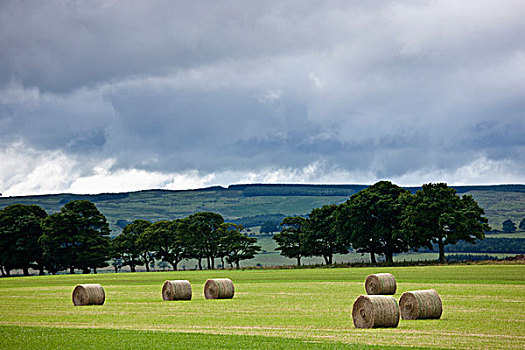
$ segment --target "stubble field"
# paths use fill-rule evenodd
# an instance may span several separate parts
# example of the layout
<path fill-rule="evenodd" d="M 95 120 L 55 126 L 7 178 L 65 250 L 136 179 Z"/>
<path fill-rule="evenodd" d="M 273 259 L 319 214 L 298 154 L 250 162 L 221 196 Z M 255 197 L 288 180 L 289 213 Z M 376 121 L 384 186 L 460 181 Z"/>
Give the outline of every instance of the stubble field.
<path fill-rule="evenodd" d="M 43 276 L 0 279 L 0 349 L 45 349 L 68 348 L 101 349 L 176 348 L 201 349 L 363 349 L 441 348 L 446 349 L 523 349 L 525 345 L 525 265 L 457 265 L 451 266 L 274 270 L 199 271 Z M 435 288 L 443 300 L 444 312 L 440 320 L 400 321 L 399 327 L 379 329 L 354 329 L 351 313 L 354 300 L 364 292 L 364 280 L 368 274 L 388 271 L 396 276 L 398 287 L 396 300 L 404 291 Z M 79 283 L 101 283 L 106 290 L 106 303 L 101 306 L 74 307 L 70 298 L 73 288 Z M 231 278 L 237 289 L 232 300 L 205 300 L 202 289 L 207 278 Z M 169 279 L 189 279 L 193 288 L 193 299 L 189 301 L 166 302 L 161 299 L 162 283 Z"/>

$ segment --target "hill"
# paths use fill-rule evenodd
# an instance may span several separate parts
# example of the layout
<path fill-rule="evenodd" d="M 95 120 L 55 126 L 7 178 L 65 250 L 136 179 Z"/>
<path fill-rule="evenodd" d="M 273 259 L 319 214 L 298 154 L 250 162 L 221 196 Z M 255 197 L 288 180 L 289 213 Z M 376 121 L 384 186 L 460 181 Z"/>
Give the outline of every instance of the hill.
<path fill-rule="evenodd" d="M 275 184 L 252 184 L 250 185 L 232 185 L 228 187 L 212 187 L 194 190 L 173 191 L 169 190 L 148 190 L 135 192 L 95 194 L 91 195 L 63 194 L 13 197 L 0 197 L 0 208 L 16 203 L 29 204 L 38 204 L 49 213 L 58 211 L 67 202 L 80 199 L 92 201 L 107 218 L 113 230 L 117 232 L 127 223 L 139 218 L 154 221 L 165 219 L 181 218 L 199 211 L 213 211 L 222 214 L 227 221 L 241 223 L 248 227 L 257 226 L 266 221 L 274 221 L 286 216 L 308 214 L 313 208 L 328 204 L 337 204 L 345 201 L 351 195 L 369 186 L 366 185 L 309 185 Z M 501 223 L 506 219 L 511 219 L 517 224 L 525 215 L 525 185 L 498 185 L 496 186 L 458 186 L 454 188 L 461 194 L 471 194 L 485 210 L 491 226 L 496 229 L 501 229 Z M 419 187 L 407 187 L 414 193 Z"/>

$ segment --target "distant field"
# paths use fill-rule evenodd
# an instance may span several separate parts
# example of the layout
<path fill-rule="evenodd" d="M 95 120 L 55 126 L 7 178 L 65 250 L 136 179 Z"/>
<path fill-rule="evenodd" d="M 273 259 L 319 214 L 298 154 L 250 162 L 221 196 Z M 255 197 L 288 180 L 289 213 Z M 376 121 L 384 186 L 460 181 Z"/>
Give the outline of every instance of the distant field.
<path fill-rule="evenodd" d="M 525 265 L 466 265 L 460 266 L 278 270 L 200 271 L 82 275 L 42 276 L 0 279 L 0 349 L 46 349 L 69 348 L 104 349 L 163 348 L 194 349 L 382 349 L 427 348 L 458 349 L 522 349 L 525 341 Z M 353 302 L 363 292 L 366 275 L 378 272 L 392 272 L 398 281 L 397 299 L 403 291 L 432 288 L 440 292 L 445 310 L 440 320 L 401 321 L 398 328 L 360 330 L 354 328 L 351 315 Z M 106 303 L 102 306 L 73 307 L 70 294 L 76 283 L 101 283 L 106 289 Z M 168 279 L 188 279 L 193 285 L 193 300 L 184 302 L 163 302 L 160 294 L 162 283 Z M 205 300 L 202 291 L 206 278 L 227 277 L 235 281 L 236 293 L 233 300 Z"/>
<path fill-rule="evenodd" d="M 518 225 L 521 219 L 525 218 L 525 193 L 521 192 L 508 192 L 486 191 L 475 190 L 477 191 L 466 192 L 474 197 L 474 198 L 485 211 L 486 215 L 489 219 L 489 224 L 496 229 L 501 229 L 503 220 L 510 219 Z"/>
<path fill-rule="evenodd" d="M 518 231 L 520 232 L 508 233 L 501 233 L 486 235 L 487 238 L 525 238 L 525 231 Z"/>

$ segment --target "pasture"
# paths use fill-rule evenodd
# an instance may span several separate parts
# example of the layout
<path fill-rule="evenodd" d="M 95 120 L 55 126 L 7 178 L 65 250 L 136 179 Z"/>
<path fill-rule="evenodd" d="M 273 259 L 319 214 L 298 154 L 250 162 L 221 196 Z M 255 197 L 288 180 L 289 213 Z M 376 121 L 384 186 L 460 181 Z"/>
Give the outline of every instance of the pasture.
<path fill-rule="evenodd" d="M 525 342 L 525 265 L 456 265 L 452 266 L 275 270 L 192 271 L 82 275 L 41 276 L 0 279 L 0 349 L 45 349 L 68 348 L 103 349 L 171 348 L 206 349 L 401 349 L 406 348 L 477 349 L 523 349 Z M 438 291 L 443 301 L 443 314 L 440 320 L 401 320 L 398 328 L 368 329 L 354 329 L 351 314 L 353 302 L 364 290 L 364 280 L 368 274 L 387 271 L 395 275 L 398 286 L 396 300 L 404 291 L 433 288 Z M 74 307 L 71 298 L 72 289 L 79 283 L 101 283 L 106 290 L 105 305 Z M 235 284 L 235 297 L 230 300 L 205 300 L 202 289 L 207 278 L 230 278 Z M 162 284 L 169 279 L 188 279 L 192 285 L 194 298 L 190 301 L 163 301 L 161 295 Z"/>

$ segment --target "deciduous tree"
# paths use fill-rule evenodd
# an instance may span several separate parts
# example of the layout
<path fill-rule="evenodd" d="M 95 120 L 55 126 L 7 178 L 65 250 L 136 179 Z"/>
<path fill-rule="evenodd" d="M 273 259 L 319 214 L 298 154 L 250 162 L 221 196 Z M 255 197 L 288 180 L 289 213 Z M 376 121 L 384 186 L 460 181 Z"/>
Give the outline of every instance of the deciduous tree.
<path fill-rule="evenodd" d="M 59 213 L 52 214 L 42 222 L 43 234 L 40 239 L 49 271 L 55 273 L 65 266 L 69 267 L 70 273 L 74 273 L 75 268 L 80 269 L 85 273 L 89 273 L 92 268 L 95 274 L 98 268 L 108 266 L 107 262 L 110 253 L 109 226 L 105 217 L 92 202 L 85 200 L 75 200 L 64 205 Z"/>
<path fill-rule="evenodd" d="M 179 228 L 180 220 L 167 221 L 169 220 L 163 220 L 154 223 L 145 230 L 141 237 L 141 239 L 151 242 L 151 247 L 155 253 L 155 257 L 160 260 L 171 264 L 175 272 L 178 268 L 178 263 L 188 256 L 187 250 L 182 238 L 181 232 Z"/>
<path fill-rule="evenodd" d="M 338 253 L 343 254 L 348 252 L 348 248 L 344 243 L 339 234 L 333 215 L 337 208 L 337 205 L 326 205 L 320 208 L 313 209 L 308 216 L 308 220 L 306 228 L 306 244 L 308 245 L 308 249 L 313 256 L 322 256 L 324 259 L 326 264 L 333 264 L 333 255 Z"/>
<path fill-rule="evenodd" d="M 334 215 L 337 227 L 343 237 L 343 241 L 351 244 L 356 251 L 362 253 L 370 253 L 372 263 L 376 263 L 376 254 L 384 255 L 388 263 L 393 263 L 393 254 L 408 251 L 408 244 L 401 231 L 401 223 L 404 206 L 401 196 L 408 195 L 408 191 L 388 181 L 381 181 L 351 196 L 349 200 L 342 204 Z"/>
<path fill-rule="evenodd" d="M 42 234 L 40 223 L 47 217 L 47 213 L 37 205 L 12 204 L 0 210 L 0 263 L 4 268 L 5 275 L 10 275 L 10 270 L 14 268 L 18 268 L 23 270 L 24 275 L 29 275 L 29 268 L 34 267 L 39 269 L 41 274 L 43 274 L 43 268 L 42 251 L 40 246 L 37 241 Z"/>
<path fill-rule="evenodd" d="M 275 234 L 273 238 L 278 244 L 277 250 L 279 250 L 283 256 L 293 259 L 297 259 L 297 265 L 300 266 L 302 257 L 310 256 L 311 254 L 306 244 L 306 231 L 307 219 L 300 216 L 293 217 L 285 217 L 281 223 L 283 228 L 280 233 Z"/>
<path fill-rule="evenodd" d="M 449 187 L 444 183 L 430 183 L 422 186 L 422 189 L 417 191 L 415 195 L 409 197 L 403 220 L 404 230 L 414 248 L 425 246 L 432 250 L 432 243 L 437 244 L 439 249 L 439 261 L 445 263 L 444 246 L 448 244 L 456 244 L 460 239 L 474 244 L 477 239 L 484 239 L 484 231 L 490 230 L 487 219 L 484 215 L 484 211 L 470 195 L 465 195 L 460 198 L 454 189 Z"/>
<path fill-rule="evenodd" d="M 224 219 L 220 214 L 212 212 L 198 212 L 180 221 L 180 227 L 182 234 L 183 243 L 188 249 L 188 254 L 192 257 L 198 260 L 199 269 L 202 269 L 202 259 L 206 259 L 207 263 L 208 269 L 214 269 L 215 265 L 215 258 L 219 257 L 219 242 L 221 237 L 220 226 L 224 223 Z"/>
<path fill-rule="evenodd" d="M 256 245 L 257 239 L 253 237 L 249 237 L 244 234 L 242 226 L 229 223 L 222 223 L 220 230 L 221 232 L 220 245 L 225 254 L 226 260 L 230 265 L 235 264 L 236 268 L 240 268 L 240 261 L 254 258 L 257 253 L 261 250 L 260 246 Z"/>
<path fill-rule="evenodd" d="M 130 267 L 131 272 L 136 272 L 136 266 L 143 264 L 143 259 L 141 259 L 142 254 L 144 253 L 139 241 L 140 234 L 141 234 L 152 224 L 148 221 L 144 220 L 136 220 L 124 227 L 122 233 L 113 239 L 112 244 L 115 259 L 121 258 L 121 265 Z"/>

